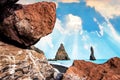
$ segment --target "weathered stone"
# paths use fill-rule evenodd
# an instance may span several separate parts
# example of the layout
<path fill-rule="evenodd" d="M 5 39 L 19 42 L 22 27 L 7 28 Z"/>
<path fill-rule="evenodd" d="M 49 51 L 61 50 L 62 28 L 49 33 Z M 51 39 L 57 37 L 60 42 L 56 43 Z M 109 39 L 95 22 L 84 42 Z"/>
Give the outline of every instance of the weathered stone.
<path fill-rule="evenodd" d="M 56 54 L 55 59 L 56 60 L 70 60 L 70 58 L 68 56 L 67 52 L 66 52 L 64 47 L 63 44 L 61 44 Z"/>
<path fill-rule="evenodd" d="M 89 62 L 88 62 L 81 60 L 75 60 L 73 64 L 74 65 L 70 67 L 67 71 L 64 76 L 64 79 L 62 80 L 120 80 L 120 58 L 115 57 L 115 58 L 110 59 L 110 60 L 103 64 L 96 64 Z"/>
<path fill-rule="evenodd" d="M 24 49 L 18 48 L 14 46 L 0 42 L 0 80 L 49 80 L 53 78 L 53 76 L 54 72 L 55 72 L 53 67 L 50 65 L 48 63 L 44 55 L 37 52 L 33 50 Z"/>
<path fill-rule="evenodd" d="M 52 32 L 55 22 L 56 18 L 56 8 L 54 3 L 52 2 L 41 2 L 33 4 L 25 5 L 24 6 L 19 4 L 8 5 L 2 9 L 2 11 L 0 13 L 0 39 L 3 41 L 8 43 L 8 42 L 17 46 L 22 47 L 28 47 L 36 43 L 41 37 L 45 36 L 50 33 Z M 13 1 L 15 0 L 10 0 Z"/>

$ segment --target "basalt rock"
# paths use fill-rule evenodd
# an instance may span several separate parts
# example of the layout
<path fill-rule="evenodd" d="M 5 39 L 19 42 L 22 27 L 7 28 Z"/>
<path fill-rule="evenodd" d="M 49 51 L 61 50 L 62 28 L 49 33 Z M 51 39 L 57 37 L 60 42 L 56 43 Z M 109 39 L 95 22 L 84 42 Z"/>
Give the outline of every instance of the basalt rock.
<path fill-rule="evenodd" d="M 55 72 L 53 67 L 49 64 L 48 63 L 44 55 L 33 50 L 26 49 L 22 49 L 2 42 L 0 42 L 0 80 L 48 80 L 53 79 L 54 73 Z"/>
<path fill-rule="evenodd" d="M 4 4 L 2 5 L 2 9 L 0 9 L 0 39 L 5 42 L 16 45 L 16 46 L 23 47 L 28 47 L 34 44 L 42 37 L 47 35 L 52 32 L 55 23 L 56 17 L 56 7 L 54 3 L 52 2 L 41 2 L 33 4 L 26 5 L 14 4 L 17 0 L 1 0 L 0 3 L 0 4 Z M 8 3 L 10 3 L 7 1 L 13 2 L 13 4 L 9 5 Z"/>
<path fill-rule="evenodd" d="M 67 71 L 64 76 L 64 79 L 62 80 L 120 80 L 120 58 L 116 57 L 111 59 L 110 60 L 103 64 L 96 64 L 89 62 L 87 62 L 83 60 L 75 60 L 73 64 L 74 65 L 70 67 Z"/>
<path fill-rule="evenodd" d="M 60 44 L 60 46 L 56 54 L 55 59 L 56 60 L 70 60 L 70 58 L 68 56 L 67 52 L 66 52 L 64 47 L 63 44 Z"/>
<path fill-rule="evenodd" d="M 90 56 L 90 60 L 96 60 L 95 56 L 94 55 L 94 50 L 92 46 L 91 46 L 90 50 L 91 52 Z"/>

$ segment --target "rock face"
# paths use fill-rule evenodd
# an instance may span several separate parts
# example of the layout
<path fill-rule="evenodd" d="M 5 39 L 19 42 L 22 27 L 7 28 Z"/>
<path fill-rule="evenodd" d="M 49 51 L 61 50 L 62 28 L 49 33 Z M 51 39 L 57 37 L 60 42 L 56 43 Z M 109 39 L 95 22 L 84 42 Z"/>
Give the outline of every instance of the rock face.
<path fill-rule="evenodd" d="M 14 46 L 6 44 L 2 42 L 0 42 L 0 80 L 48 80 L 52 79 L 54 72 L 54 70 L 52 66 L 48 64 L 48 63 L 44 55 L 33 50 L 24 49 L 18 48 Z"/>
<path fill-rule="evenodd" d="M 90 50 L 91 52 L 90 56 L 90 60 L 96 60 L 95 56 L 94 55 L 94 50 L 92 46 L 91 46 Z"/>
<path fill-rule="evenodd" d="M 41 2 L 33 4 L 27 5 L 14 4 L 19 0 L 1 0 L 0 3 L 0 39 L 5 42 L 13 44 L 20 47 L 28 47 L 36 43 L 41 37 L 45 36 L 50 33 L 52 32 L 55 23 L 56 17 L 56 7 L 54 3 L 50 2 Z"/>
<path fill-rule="evenodd" d="M 62 80 L 120 80 L 120 58 L 115 57 L 115 58 L 110 59 L 110 60 L 103 64 L 96 64 L 89 62 L 88 62 L 81 60 L 75 60 L 73 64 L 74 65 L 70 67 L 67 71 L 64 76 L 64 79 Z"/>
<path fill-rule="evenodd" d="M 14 4 L 19 0 L 0 0 L 0 80 L 54 80 L 54 73 L 57 73 L 53 67 L 49 64 L 48 63 L 42 51 L 37 48 L 36 48 L 32 45 L 37 42 L 40 38 L 52 32 L 52 30 L 54 26 L 56 17 L 55 4 L 51 2 L 44 2 L 27 5 Z"/>
<path fill-rule="evenodd" d="M 64 44 L 61 44 L 56 54 L 55 59 L 56 60 L 70 60 L 70 59 L 67 54 L 63 45 Z"/>

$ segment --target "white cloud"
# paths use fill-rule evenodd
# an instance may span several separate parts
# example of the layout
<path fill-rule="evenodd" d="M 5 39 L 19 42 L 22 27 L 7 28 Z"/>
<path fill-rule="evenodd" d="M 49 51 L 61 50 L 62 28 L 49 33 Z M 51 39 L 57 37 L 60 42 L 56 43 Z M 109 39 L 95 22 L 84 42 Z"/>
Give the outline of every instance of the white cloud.
<path fill-rule="evenodd" d="M 35 0 L 20 0 L 16 3 L 25 4 L 31 4 L 39 1 Z"/>
<path fill-rule="evenodd" d="M 57 17 L 55 25 L 55 29 L 59 31 L 61 34 L 65 34 L 66 32 L 62 26 L 62 23 Z"/>
<path fill-rule="evenodd" d="M 80 17 L 79 16 L 71 15 L 73 14 L 68 14 L 67 16 L 66 14 L 65 20 L 66 21 L 62 22 L 57 18 L 56 20 L 55 27 L 54 29 L 58 30 L 61 34 L 63 34 L 67 35 L 68 33 L 68 35 L 72 33 L 77 33 L 82 34 L 83 30 L 82 29 L 82 21 Z"/>
<path fill-rule="evenodd" d="M 51 35 L 47 35 L 47 36 L 41 38 L 40 41 L 34 46 L 46 48 L 48 46 L 51 48 L 55 47 L 54 46 L 52 42 L 52 38 Z"/>
<path fill-rule="evenodd" d="M 100 37 L 104 35 L 104 30 L 102 25 L 98 22 L 96 18 L 92 19 L 97 23 L 100 30 L 101 31 L 97 32 L 98 36 Z"/>
<path fill-rule="evenodd" d="M 68 14 L 66 17 L 66 29 L 68 33 L 73 33 L 71 32 L 78 33 L 78 31 L 81 35 L 82 33 L 82 21 L 80 17 L 79 16 L 71 15 L 73 14 Z"/>
<path fill-rule="evenodd" d="M 110 36 L 118 42 L 120 42 L 120 36 L 116 31 L 113 26 L 106 17 L 107 24 L 107 28 L 109 29 L 105 29 L 106 31 L 109 35 Z M 106 24 L 105 22 L 104 24 Z"/>
<path fill-rule="evenodd" d="M 109 18 L 109 19 L 114 17 L 115 16 L 120 16 L 120 7 L 119 3 L 120 5 L 120 0 L 87 0 L 86 2 L 88 6 L 93 7 L 94 7 L 96 11 L 97 11 L 103 16 Z"/>
<path fill-rule="evenodd" d="M 91 45 L 85 44 L 84 47 L 84 49 L 89 50 L 90 46 Z"/>

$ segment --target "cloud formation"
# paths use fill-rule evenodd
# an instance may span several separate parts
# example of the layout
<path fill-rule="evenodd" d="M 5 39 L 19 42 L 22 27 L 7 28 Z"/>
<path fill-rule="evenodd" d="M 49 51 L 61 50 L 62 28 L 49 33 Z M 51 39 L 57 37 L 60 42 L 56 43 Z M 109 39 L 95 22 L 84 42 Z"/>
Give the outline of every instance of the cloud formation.
<path fill-rule="evenodd" d="M 95 8 L 96 12 L 97 11 L 103 16 L 109 19 L 112 18 L 114 18 L 114 16 L 120 16 L 120 7 L 119 3 L 120 5 L 120 0 L 87 0 L 86 2 L 87 6 L 89 6 Z"/>
<path fill-rule="evenodd" d="M 68 14 L 66 17 L 66 29 L 68 33 L 69 33 L 76 32 L 74 33 L 80 32 L 78 33 L 82 34 L 82 21 L 80 17 L 79 16 L 71 15 L 73 14 Z"/>

